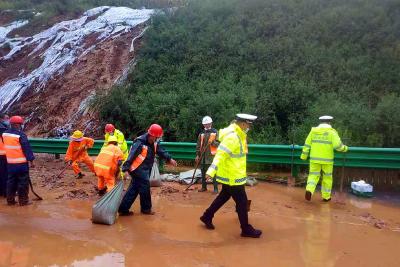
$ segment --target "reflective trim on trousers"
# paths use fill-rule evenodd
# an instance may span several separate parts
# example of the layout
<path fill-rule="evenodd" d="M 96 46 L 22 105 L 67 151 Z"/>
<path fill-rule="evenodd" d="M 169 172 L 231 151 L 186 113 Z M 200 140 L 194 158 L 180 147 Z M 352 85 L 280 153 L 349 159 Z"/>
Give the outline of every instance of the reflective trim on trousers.
<path fill-rule="evenodd" d="M 310 175 L 320 175 L 320 172 L 309 172 Z"/>
<path fill-rule="evenodd" d="M 332 144 L 332 142 L 331 141 L 319 140 L 312 140 L 312 143 L 316 143 L 327 144 Z"/>
<path fill-rule="evenodd" d="M 310 160 L 315 160 L 329 162 L 333 162 L 333 159 L 321 158 L 314 157 L 310 157 Z"/>
<path fill-rule="evenodd" d="M 312 181 L 308 181 L 307 184 L 308 185 L 316 185 L 316 183 Z"/>
<path fill-rule="evenodd" d="M 323 173 L 324 176 L 332 176 L 332 173 Z"/>
<path fill-rule="evenodd" d="M 321 185 L 321 190 L 322 192 L 331 193 L 331 189 L 328 189 L 322 186 Z"/>

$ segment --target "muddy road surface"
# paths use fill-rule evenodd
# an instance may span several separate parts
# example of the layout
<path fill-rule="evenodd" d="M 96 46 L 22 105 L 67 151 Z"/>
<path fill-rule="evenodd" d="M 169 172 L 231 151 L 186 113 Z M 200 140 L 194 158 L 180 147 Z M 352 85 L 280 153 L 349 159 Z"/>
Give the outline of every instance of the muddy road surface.
<path fill-rule="evenodd" d="M 232 199 L 214 217 L 215 231 L 206 230 L 200 222 L 199 217 L 216 196 L 211 191 L 200 193 L 195 189 L 185 193 L 184 186 L 174 183 L 164 183 L 161 188 L 152 188 L 153 207 L 156 213 L 153 217 L 140 214 L 139 200 L 133 205 L 134 217 L 119 217 L 113 226 L 95 225 L 91 223 L 91 207 L 98 198 L 94 189 L 97 182 L 95 176 L 84 169 L 86 176 L 77 181 L 69 169 L 58 179 L 54 179 L 64 166 L 62 160 L 55 160 L 49 156 L 41 156 L 36 163 L 36 168 L 31 170 L 31 176 L 36 190 L 44 199 L 26 207 L 10 207 L 5 204 L 5 199 L 0 199 L 0 266 L 179 266 L 342 266 L 400 266 L 399 246 L 400 242 L 400 206 L 375 199 L 361 199 L 350 195 L 334 196 L 331 203 L 322 203 L 318 193 L 311 202 L 305 202 L 303 189 L 265 183 L 246 188 L 253 205 L 249 214 L 250 223 L 264 231 L 260 239 L 240 238 L 240 228 Z"/>

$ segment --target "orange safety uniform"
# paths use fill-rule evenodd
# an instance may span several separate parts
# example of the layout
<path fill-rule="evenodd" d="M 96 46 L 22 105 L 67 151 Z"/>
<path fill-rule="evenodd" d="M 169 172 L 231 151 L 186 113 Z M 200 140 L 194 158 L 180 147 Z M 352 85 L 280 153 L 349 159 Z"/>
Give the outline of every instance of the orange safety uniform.
<path fill-rule="evenodd" d="M 124 154 L 121 149 L 117 146 L 113 144 L 109 143 L 107 146 L 102 148 L 98 156 L 95 161 L 94 165 L 96 176 L 98 176 L 98 189 L 102 191 L 106 185 L 107 187 L 107 191 L 110 191 L 114 187 L 115 183 L 115 178 L 116 174 L 119 169 L 118 163 L 124 161 Z"/>
<path fill-rule="evenodd" d="M 81 171 L 79 167 L 78 163 L 82 162 L 85 163 L 92 172 L 95 173 L 95 171 L 93 161 L 90 157 L 87 152 L 87 149 L 93 147 L 94 143 L 94 139 L 86 137 L 83 137 L 81 141 L 73 141 L 75 140 L 70 141 L 69 146 L 66 153 L 65 160 L 66 161 L 72 161 L 72 167 L 75 174 L 79 174 Z"/>

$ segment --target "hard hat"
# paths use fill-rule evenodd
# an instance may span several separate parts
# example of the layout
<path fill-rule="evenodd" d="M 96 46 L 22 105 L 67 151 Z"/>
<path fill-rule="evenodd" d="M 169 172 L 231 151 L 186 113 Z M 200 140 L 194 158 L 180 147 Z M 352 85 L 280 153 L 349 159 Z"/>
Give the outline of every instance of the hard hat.
<path fill-rule="evenodd" d="M 108 143 L 113 142 L 118 143 L 117 137 L 115 136 L 110 136 L 108 139 Z"/>
<path fill-rule="evenodd" d="M 249 124 L 252 124 L 257 118 L 257 116 L 252 115 L 248 114 L 244 114 L 240 113 L 241 114 L 236 114 L 236 120 L 241 121 L 243 121 Z"/>
<path fill-rule="evenodd" d="M 319 120 L 324 121 L 328 121 L 333 120 L 333 117 L 328 115 L 324 115 L 324 116 L 319 117 Z"/>
<path fill-rule="evenodd" d="M 75 141 L 80 141 L 83 137 L 83 133 L 81 131 L 77 130 L 76 130 L 71 137 L 71 139 L 73 139 Z"/>
<path fill-rule="evenodd" d="M 149 127 L 148 132 L 149 136 L 150 135 L 158 138 L 163 136 L 163 130 L 161 126 L 157 124 L 153 124 Z"/>
<path fill-rule="evenodd" d="M 107 133 L 111 133 L 114 132 L 115 128 L 113 124 L 106 124 L 105 128 L 105 132 Z"/>
<path fill-rule="evenodd" d="M 10 121 L 11 124 L 23 124 L 24 122 L 23 118 L 20 116 L 12 116 L 9 121 Z"/>
<path fill-rule="evenodd" d="M 209 124 L 213 122 L 211 117 L 209 116 L 205 116 L 204 118 L 203 116 L 202 122 L 203 126 L 205 124 Z"/>

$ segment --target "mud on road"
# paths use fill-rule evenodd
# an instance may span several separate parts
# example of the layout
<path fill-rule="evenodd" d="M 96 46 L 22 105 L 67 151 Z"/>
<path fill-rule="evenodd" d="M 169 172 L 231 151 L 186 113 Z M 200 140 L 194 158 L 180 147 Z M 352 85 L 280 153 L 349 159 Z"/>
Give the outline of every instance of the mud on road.
<path fill-rule="evenodd" d="M 97 179 L 84 168 L 85 178 L 75 180 L 72 170 L 68 169 L 60 179 L 55 178 L 64 166 L 64 162 L 49 156 L 39 156 L 35 168 L 30 171 L 35 190 L 45 199 L 27 207 L 7 207 L 4 200 L 0 207 L 0 267 L 8 266 L 281 266 L 400 266 L 398 247 L 400 243 L 400 207 L 372 199 L 362 199 L 347 195 L 333 197 L 333 201 L 328 204 L 321 202 L 319 194 L 314 195 L 312 202 L 304 202 L 304 189 L 265 183 L 246 188 L 252 206 L 249 215 L 250 223 L 264 231 L 261 239 L 245 239 L 240 237 L 240 229 L 232 199 L 214 217 L 215 231 L 205 230 L 198 218 L 215 197 L 211 189 L 203 193 L 197 192 L 196 185 L 191 191 L 184 191 L 185 187 L 175 183 L 165 183 L 159 188 L 152 188 L 153 205 L 156 215 L 152 216 L 140 215 L 139 200 L 133 205 L 134 217 L 119 217 L 114 226 L 93 225 L 90 220 L 92 205 L 98 198 L 94 189 Z"/>

